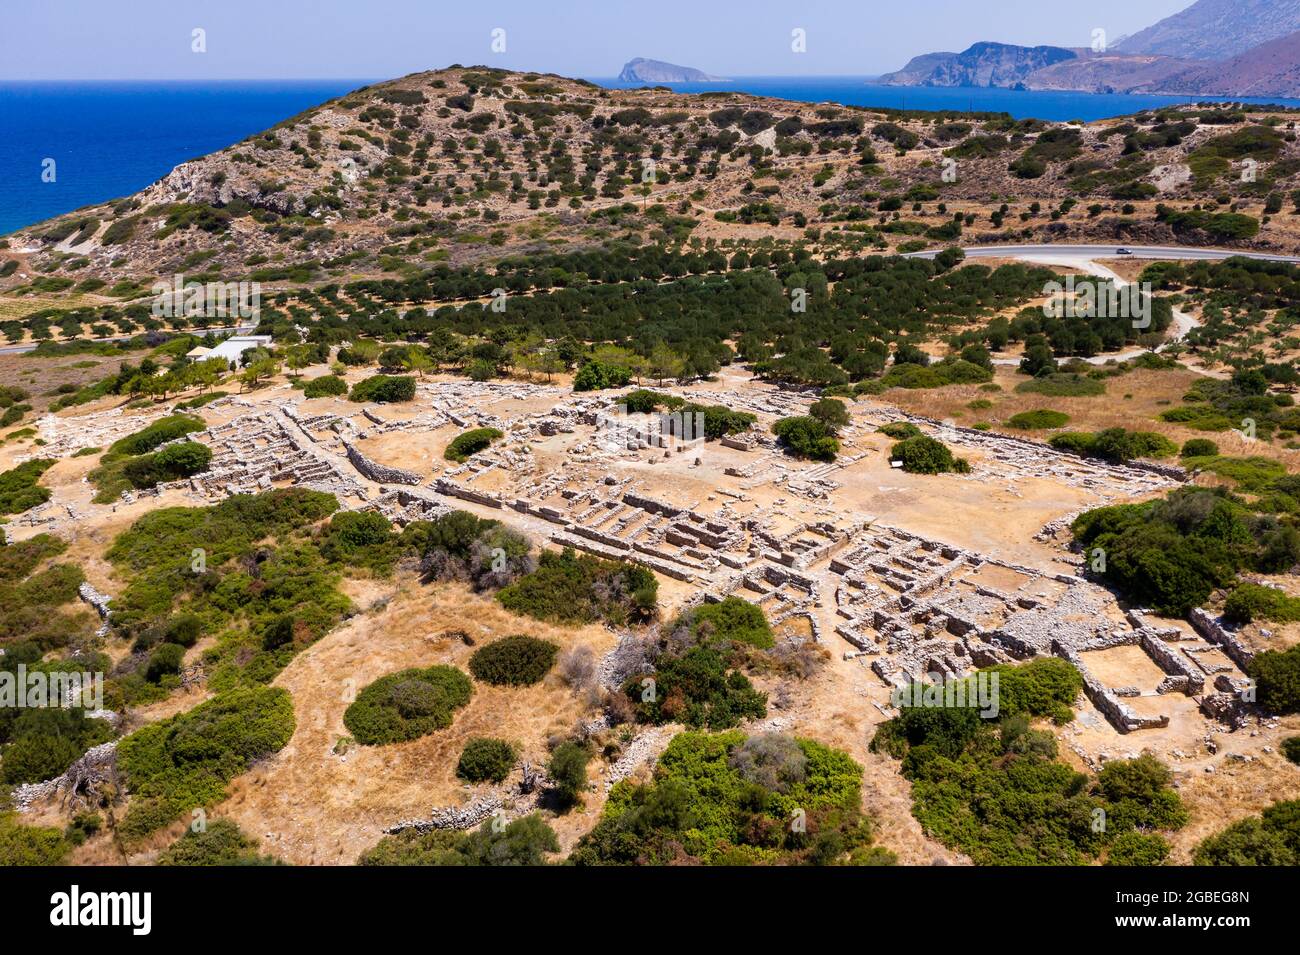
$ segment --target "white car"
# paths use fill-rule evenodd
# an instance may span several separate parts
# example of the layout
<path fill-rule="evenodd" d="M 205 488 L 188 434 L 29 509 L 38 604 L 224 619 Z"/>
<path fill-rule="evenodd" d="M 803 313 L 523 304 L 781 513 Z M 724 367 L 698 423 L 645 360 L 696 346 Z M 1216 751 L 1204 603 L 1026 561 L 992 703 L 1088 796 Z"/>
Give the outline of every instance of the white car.
<path fill-rule="evenodd" d="M 1122 247 L 1116 249 L 1115 254 L 1118 255 L 1132 255 L 1133 253 L 1129 249 Z"/>

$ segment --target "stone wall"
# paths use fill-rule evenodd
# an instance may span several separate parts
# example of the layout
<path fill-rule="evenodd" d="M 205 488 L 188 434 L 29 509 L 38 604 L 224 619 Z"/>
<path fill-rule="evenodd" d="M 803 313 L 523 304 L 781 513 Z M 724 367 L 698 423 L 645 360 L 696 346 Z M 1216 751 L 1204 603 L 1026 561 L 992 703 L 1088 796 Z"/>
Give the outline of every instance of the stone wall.
<path fill-rule="evenodd" d="M 342 440 L 348 459 L 359 472 L 371 480 L 384 484 L 419 485 L 423 479 L 419 473 L 381 464 L 367 457 L 350 442 Z"/>

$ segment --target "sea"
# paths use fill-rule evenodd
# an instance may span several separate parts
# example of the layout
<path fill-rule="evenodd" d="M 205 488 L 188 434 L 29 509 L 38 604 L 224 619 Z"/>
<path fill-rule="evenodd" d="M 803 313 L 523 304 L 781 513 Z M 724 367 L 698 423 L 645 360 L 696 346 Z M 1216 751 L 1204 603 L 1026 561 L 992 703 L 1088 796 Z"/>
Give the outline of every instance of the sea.
<path fill-rule="evenodd" d="M 326 80 L 166 82 L 0 82 L 0 235 L 77 208 L 133 193 L 165 175 L 179 163 L 229 145 L 322 102 L 374 81 L 367 79 L 330 79 Z M 1006 90 L 986 88 L 881 87 L 866 76 L 812 77 L 752 77 L 710 83 L 663 84 L 683 93 L 737 91 L 798 101 L 911 109 L 1007 112 L 1015 118 L 1089 121 L 1182 102 L 1229 101 L 1222 98 Z M 1300 106 L 1300 100 L 1247 99 L 1243 102 Z M 615 79 L 592 77 L 591 81 L 610 88 L 627 88 Z"/>

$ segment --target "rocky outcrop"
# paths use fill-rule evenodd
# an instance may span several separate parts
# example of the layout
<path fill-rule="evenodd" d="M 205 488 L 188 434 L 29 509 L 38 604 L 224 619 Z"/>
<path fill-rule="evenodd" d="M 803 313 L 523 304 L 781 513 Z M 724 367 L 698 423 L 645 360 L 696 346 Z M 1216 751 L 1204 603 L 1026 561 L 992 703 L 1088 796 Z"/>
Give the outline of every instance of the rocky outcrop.
<path fill-rule="evenodd" d="M 681 66 L 661 61 L 637 57 L 627 62 L 618 76 L 618 81 L 625 83 L 673 83 L 696 82 L 719 82 L 721 78 L 712 76 L 694 68 Z"/>
<path fill-rule="evenodd" d="M 1031 73 L 1060 62 L 1074 59 L 1077 55 L 1073 50 L 1051 46 L 1028 47 L 992 42 L 980 42 L 957 54 L 929 54 L 914 59 L 900 71 L 882 76 L 878 82 L 888 85 L 948 87 L 1023 87 Z"/>

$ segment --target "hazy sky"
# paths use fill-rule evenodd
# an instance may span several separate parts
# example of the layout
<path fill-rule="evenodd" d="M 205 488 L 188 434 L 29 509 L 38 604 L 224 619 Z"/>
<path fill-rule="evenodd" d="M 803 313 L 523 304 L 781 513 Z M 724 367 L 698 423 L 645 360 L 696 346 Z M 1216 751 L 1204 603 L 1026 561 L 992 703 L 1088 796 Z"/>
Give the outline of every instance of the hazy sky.
<path fill-rule="evenodd" d="M 1090 46 L 1094 28 L 1104 29 L 1112 41 L 1189 5 L 1193 0 L 751 0 L 269 0 L 4 0 L 0 34 L 0 79 L 384 78 L 460 62 L 592 77 L 611 77 L 634 55 L 667 60 L 721 75 L 874 74 L 896 69 L 917 53 L 961 49 L 978 40 L 1071 46 Z M 807 53 L 791 53 L 791 30 L 806 30 Z M 206 53 L 191 52 L 193 29 L 206 31 Z M 505 53 L 491 50 L 493 29 L 505 30 Z"/>

